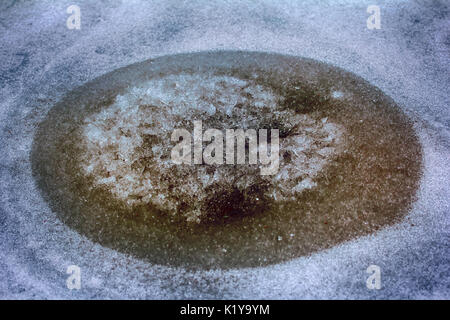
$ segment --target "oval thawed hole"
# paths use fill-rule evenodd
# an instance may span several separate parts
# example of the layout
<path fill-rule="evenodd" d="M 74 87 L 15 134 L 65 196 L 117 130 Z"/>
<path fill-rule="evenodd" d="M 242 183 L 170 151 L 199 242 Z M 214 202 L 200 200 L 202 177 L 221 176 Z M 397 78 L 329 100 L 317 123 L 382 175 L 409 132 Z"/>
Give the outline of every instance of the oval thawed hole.
<path fill-rule="evenodd" d="M 422 150 L 411 123 L 391 99 L 359 77 L 335 67 L 307 59 L 274 54 L 224 51 L 175 55 L 150 60 L 113 71 L 71 92 L 50 111 L 36 133 L 32 155 L 33 173 L 42 194 L 64 223 L 101 244 L 154 263 L 192 268 L 226 268 L 262 266 L 302 256 L 372 232 L 402 219 L 413 202 L 421 174 Z M 270 150 L 273 129 L 278 129 L 279 137 L 278 163 L 270 174 L 262 175 L 262 163 L 250 163 L 251 139 L 243 143 L 244 163 L 227 163 L 225 138 L 230 129 L 241 129 L 246 133 L 267 129 L 267 142 Z M 181 127 L 189 134 L 214 129 L 222 134 L 223 140 L 223 154 L 211 152 L 215 159 L 222 159 L 224 163 L 175 164 L 171 156 L 173 148 L 180 142 L 171 140 L 172 133 Z M 195 142 L 193 138 L 186 145 L 194 153 Z M 212 143 L 202 142 L 203 152 Z"/>

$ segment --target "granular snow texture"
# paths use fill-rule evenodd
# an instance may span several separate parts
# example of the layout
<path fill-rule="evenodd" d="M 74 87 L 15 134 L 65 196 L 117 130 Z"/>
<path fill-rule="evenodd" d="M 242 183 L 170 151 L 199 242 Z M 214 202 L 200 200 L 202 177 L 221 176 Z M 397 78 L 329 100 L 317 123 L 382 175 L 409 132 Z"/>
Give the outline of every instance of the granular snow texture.
<path fill-rule="evenodd" d="M 66 27 L 67 9 L 74 2 L 60 1 L 19 2 L 2 1 L 0 17 L 0 146 L 1 199 L 0 204 L 0 298 L 53 298 L 74 299 L 112 298 L 163 299 L 200 298 L 251 299 L 355 298 L 370 299 L 446 299 L 450 298 L 449 201 L 450 114 L 449 109 L 449 7 L 446 1 L 376 1 L 381 9 L 381 30 L 368 30 L 366 26 L 368 1 L 306 1 L 295 3 L 288 1 L 203 1 L 183 3 L 172 1 L 134 1 L 112 2 L 77 1 L 81 9 L 81 30 L 70 30 Z M 41 195 L 32 178 L 30 153 L 36 128 L 53 105 L 71 90 L 105 73 L 147 59 L 170 54 L 218 49 L 276 52 L 310 58 L 335 65 L 362 77 L 394 99 L 413 121 L 423 147 L 424 167 L 417 200 L 408 214 L 401 222 L 370 235 L 352 240 L 329 249 L 281 263 L 262 267 L 222 270 L 194 271 L 152 264 L 101 246 L 74 231 L 58 220 Z M 82 269 L 82 290 L 68 290 L 66 268 L 74 263 Z M 373 264 L 381 266 L 382 290 L 367 290 L 367 267 Z"/>

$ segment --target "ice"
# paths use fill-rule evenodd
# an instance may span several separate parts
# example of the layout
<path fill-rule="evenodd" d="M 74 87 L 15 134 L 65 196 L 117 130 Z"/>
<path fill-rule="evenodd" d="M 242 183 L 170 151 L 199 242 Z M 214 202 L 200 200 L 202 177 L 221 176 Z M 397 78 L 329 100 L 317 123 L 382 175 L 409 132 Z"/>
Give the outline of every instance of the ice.
<path fill-rule="evenodd" d="M 0 15 L 0 88 L 1 191 L 0 210 L 0 298 L 49 298 L 78 299 L 108 298 L 167 299 L 198 298 L 297 299 L 310 298 L 449 299 L 449 180 L 448 160 L 450 152 L 448 81 L 449 68 L 448 25 L 448 4 L 444 1 L 423 2 L 375 1 L 381 6 L 382 29 L 375 31 L 366 29 L 366 9 L 373 1 L 340 0 L 332 1 L 242 1 L 231 3 L 218 1 L 177 3 L 169 1 L 128 1 L 114 4 L 77 0 L 82 11 L 81 30 L 69 30 L 65 27 L 66 9 L 73 1 L 46 1 L 34 2 L 2 1 Z M 334 64 L 359 75 L 392 97 L 414 119 L 424 147 L 425 163 L 418 200 L 404 221 L 376 233 L 309 256 L 262 268 L 232 270 L 192 271 L 149 264 L 91 242 L 61 223 L 42 199 L 31 176 L 29 152 L 36 126 L 54 103 L 70 90 L 112 70 L 147 59 L 168 54 L 217 49 L 270 51 L 308 57 Z M 65 270 L 69 264 L 79 264 L 86 279 L 80 292 L 67 290 Z M 382 273 L 382 291 L 369 291 L 365 285 L 368 264 L 380 265 Z"/>
<path fill-rule="evenodd" d="M 280 162 L 281 172 L 274 178 L 268 177 L 263 180 L 272 185 L 265 193 L 270 198 L 276 195 L 277 200 L 288 199 L 303 190 L 312 188 L 317 185 L 312 179 L 332 160 L 345 149 L 345 144 L 341 143 L 343 132 L 341 126 L 328 122 L 326 117 L 317 122 L 307 115 L 299 115 L 291 110 L 281 110 L 277 102 L 281 99 L 268 88 L 242 81 L 233 77 L 179 74 L 162 77 L 132 88 L 116 98 L 113 104 L 84 120 L 82 140 L 78 142 L 83 154 L 81 162 L 85 176 L 94 180 L 94 186 L 104 185 L 120 200 L 130 205 L 143 204 L 156 204 L 173 208 L 173 215 L 184 214 L 187 221 L 200 222 L 205 209 L 198 210 L 209 196 L 200 190 L 223 184 L 226 189 L 232 180 L 236 180 L 241 191 L 257 183 L 257 174 L 250 164 L 237 171 L 226 164 L 212 168 L 215 179 L 211 180 L 202 167 L 196 166 L 188 166 L 181 169 L 176 164 L 162 165 L 173 146 L 170 142 L 171 129 L 179 126 L 177 118 L 181 116 L 188 125 L 192 126 L 193 121 L 204 120 L 203 126 L 215 126 L 219 125 L 218 129 L 224 131 L 231 128 L 239 128 L 244 121 L 252 117 L 248 114 L 253 107 L 259 108 L 259 117 L 252 121 L 253 129 L 258 129 L 276 119 L 292 122 L 291 126 L 299 126 L 287 137 L 281 139 L 280 150 L 290 152 L 289 157 L 282 156 Z M 211 113 L 205 114 L 204 105 L 213 106 L 215 116 L 234 115 L 231 120 L 214 123 L 214 120 L 207 120 Z M 145 181 L 153 181 L 155 186 L 148 190 L 144 188 Z M 152 141 L 146 142 L 145 136 L 150 132 L 154 133 Z M 179 213 L 177 208 L 189 206 L 186 213 Z M 193 190 L 198 190 L 203 193 L 192 196 Z M 219 86 L 223 87 L 220 92 L 211 89 Z M 187 174 L 189 185 L 183 185 Z M 151 101 L 151 108 L 145 105 L 146 101 Z M 239 100 L 242 106 L 234 109 Z M 332 141 L 339 142 L 333 145 Z"/>
<path fill-rule="evenodd" d="M 343 92 L 339 91 L 333 91 L 332 96 L 333 98 L 338 99 L 343 97 L 344 96 Z"/>

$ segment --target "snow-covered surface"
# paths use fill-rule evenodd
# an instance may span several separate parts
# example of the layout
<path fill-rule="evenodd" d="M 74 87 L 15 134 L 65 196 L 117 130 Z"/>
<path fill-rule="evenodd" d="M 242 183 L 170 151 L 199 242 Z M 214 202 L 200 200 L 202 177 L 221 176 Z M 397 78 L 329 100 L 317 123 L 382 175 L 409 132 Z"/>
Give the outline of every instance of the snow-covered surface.
<path fill-rule="evenodd" d="M 368 30 L 366 9 L 373 1 L 311 1 L 295 2 L 287 1 L 205 1 L 180 3 L 176 1 L 129 1 L 106 3 L 91 1 L 46 1 L 32 2 L 2 1 L 0 15 L 0 146 L 1 197 L 0 202 L 0 298 L 250 298 L 284 299 L 319 298 L 450 298 L 449 201 L 450 116 L 449 105 L 449 8 L 445 1 L 375 1 L 381 8 L 381 30 Z M 333 64 L 361 76 L 393 98 L 415 122 L 424 150 L 424 173 L 418 195 L 419 199 L 403 222 L 373 234 L 309 256 L 262 268 L 190 272 L 182 269 L 151 265 L 93 243 L 59 222 L 41 197 L 31 175 L 29 155 L 35 129 L 51 106 L 70 90 L 113 69 L 162 55 L 213 49 L 231 49 L 269 51 L 307 57 Z M 82 289 L 69 291 L 66 286 L 66 268 L 74 263 L 82 269 Z M 381 267 L 382 290 L 366 289 L 367 267 L 372 263 Z M 81 30 L 68 30 L 66 7 L 75 3 L 81 7 Z"/>

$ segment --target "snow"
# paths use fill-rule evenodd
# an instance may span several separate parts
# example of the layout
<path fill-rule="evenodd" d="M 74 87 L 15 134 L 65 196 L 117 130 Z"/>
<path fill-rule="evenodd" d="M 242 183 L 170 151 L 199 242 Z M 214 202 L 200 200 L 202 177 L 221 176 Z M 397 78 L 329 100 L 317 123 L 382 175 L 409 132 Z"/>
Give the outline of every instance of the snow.
<path fill-rule="evenodd" d="M 401 1 L 377 1 L 381 8 L 382 30 L 368 30 L 366 9 L 373 1 L 244 1 L 235 2 L 207 1 L 180 3 L 168 1 L 130 1 L 114 4 L 77 0 L 82 12 L 81 30 L 67 30 L 65 23 L 67 18 L 66 9 L 73 1 L 2 2 L 0 14 L 0 130 L 1 159 L 0 214 L 0 298 L 128 298 L 179 299 L 184 298 L 275 299 L 331 298 L 448 299 L 450 281 L 449 258 L 449 198 L 450 113 L 448 95 L 449 54 L 448 39 L 448 6 L 442 0 L 425 4 Z M 414 121 L 424 150 L 424 170 L 416 204 L 402 222 L 372 234 L 308 256 L 260 268 L 196 271 L 152 265 L 89 241 L 60 222 L 43 200 L 31 176 L 29 154 L 36 126 L 56 101 L 69 91 L 103 74 L 132 63 L 163 55 L 213 49 L 230 49 L 268 51 L 307 57 L 333 64 L 359 75 L 392 97 Z M 71 291 L 66 288 L 66 267 L 72 264 L 80 266 L 83 274 L 82 291 Z M 380 265 L 382 274 L 382 290 L 366 289 L 366 269 L 371 264 Z M 332 98 L 342 99 L 336 92 Z"/>

